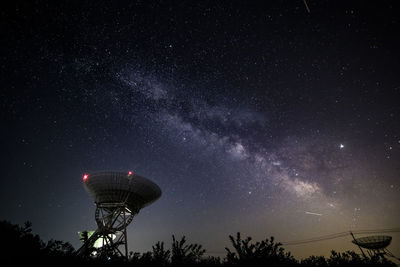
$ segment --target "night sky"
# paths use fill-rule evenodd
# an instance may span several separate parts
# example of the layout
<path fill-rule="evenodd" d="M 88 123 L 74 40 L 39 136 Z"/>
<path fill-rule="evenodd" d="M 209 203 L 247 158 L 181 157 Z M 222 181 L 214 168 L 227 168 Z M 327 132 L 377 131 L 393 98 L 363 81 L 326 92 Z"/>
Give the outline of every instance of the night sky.
<path fill-rule="evenodd" d="M 95 229 L 95 205 L 83 188 L 82 173 L 101 170 L 131 170 L 156 182 L 164 193 L 159 200 L 139 213 L 128 229 L 129 250 L 145 252 L 158 240 L 171 244 L 171 235 L 186 235 L 189 242 L 201 243 L 212 255 L 224 256 L 224 247 L 229 245 L 228 235 L 238 232 L 260 240 L 272 235 L 280 242 L 309 238 L 343 231 L 400 227 L 400 51 L 400 10 L 391 1 L 343 1 L 309 0 L 310 14 L 301 0 L 249 2 L 223 1 L 63 1 L 16 1 L 1 8 L 0 97 L 0 142 L 1 146 L 0 219 L 22 224 L 26 219 L 33 222 L 33 231 L 46 240 L 53 238 L 71 242 L 78 249 L 80 245 L 78 231 Z M 287 248 L 297 257 L 329 254 L 330 250 L 357 250 L 349 237 Z M 400 234 L 394 232 L 390 251 L 400 256 Z"/>

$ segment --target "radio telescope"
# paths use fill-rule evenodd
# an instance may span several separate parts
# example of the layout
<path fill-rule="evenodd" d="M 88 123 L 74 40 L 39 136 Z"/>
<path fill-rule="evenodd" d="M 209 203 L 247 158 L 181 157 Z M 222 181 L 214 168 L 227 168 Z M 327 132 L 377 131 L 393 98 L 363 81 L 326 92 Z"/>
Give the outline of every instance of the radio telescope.
<path fill-rule="evenodd" d="M 77 250 L 77 255 L 89 255 L 99 257 L 110 257 L 115 255 L 119 256 L 128 257 L 127 236 L 127 227 L 131 222 L 134 216 L 143 208 L 149 205 L 158 199 L 161 195 L 161 189 L 154 183 L 148 179 L 135 174 L 131 171 L 125 172 L 104 171 L 104 172 L 87 173 L 83 175 L 83 182 L 85 188 L 96 204 L 95 218 L 98 228 L 93 232 L 85 232 L 79 233 L 84 243 L 81 248 Z M 119 246 L 123 246 L 122 251 Z"/>
<path fill-rule="evenodd" d="M 392 238 L 393 237 L 384 235 L 368 236 L 359 238 L 355 238 L 352 232 L 350 232 L 350 233 L 353 238 L 352 243 L 353 243 L 358 246 L 364 256 L 365 256 L 365 254 L 362 248 L 366 249 L 368 254 L 370 257 L 375 256 L 379 256 L 383 257 L 386 255 L 391 257 L 395 257 L 394 256 L 387 248 L 390 244 L 392 240 Z"/>

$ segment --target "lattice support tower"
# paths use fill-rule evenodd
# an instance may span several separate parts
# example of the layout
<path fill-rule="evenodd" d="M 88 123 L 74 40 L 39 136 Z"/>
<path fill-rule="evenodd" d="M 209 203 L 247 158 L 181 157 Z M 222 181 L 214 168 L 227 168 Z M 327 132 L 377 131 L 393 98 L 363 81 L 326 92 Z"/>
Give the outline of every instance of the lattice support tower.
<path fill-rule="evenodd" d="M 100 257 L 108 259 L 114 256 L 128 258 L 128 248 L 127 227 L 132 221 L 135 215 L 144 207 L 150 204 L 156 200 L 161 196 L 161 190 L 156 184 L 145 178 L 134 174 L 130 171 L 128 172 L 101 172 L 90 174 L 84 174 L 83 178 L 85 187 L 94 200 L 96 205 L 95 218 L 97 225 L 97 230 L 93 232 L 90 236 L 80 233 L 84 243 L 81 248 L 77 251 L 77 255 L 96 257 Z"/>

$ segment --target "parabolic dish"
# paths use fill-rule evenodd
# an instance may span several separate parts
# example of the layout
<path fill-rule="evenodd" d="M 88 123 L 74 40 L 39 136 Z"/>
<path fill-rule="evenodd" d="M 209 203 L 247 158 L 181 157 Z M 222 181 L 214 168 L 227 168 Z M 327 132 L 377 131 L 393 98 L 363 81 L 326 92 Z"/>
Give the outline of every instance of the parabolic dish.
<path fill-rule="evenodd" d="M 366 237 L 358 238 L 352 241 L 355 244 L 361 247 L 368 249 L 382 249 L 387 247 L 390 243 L 392 239 L 392 237 L 390 236 L 385 236 L 381 235 L 379 236 L 370 236 Z"/>
<path fill-rule="evenodd" d="M 144 177 L 134 174 L 131 171 L 127 172 L 103 171 L 103 172 L 88 173 L 83 176 L 84 186 L 96 204 L 124 204 L 133 212 L 137 212 L 144 207 L 151 204 L 161 196 L 161 189 L 155 183 Z"/>

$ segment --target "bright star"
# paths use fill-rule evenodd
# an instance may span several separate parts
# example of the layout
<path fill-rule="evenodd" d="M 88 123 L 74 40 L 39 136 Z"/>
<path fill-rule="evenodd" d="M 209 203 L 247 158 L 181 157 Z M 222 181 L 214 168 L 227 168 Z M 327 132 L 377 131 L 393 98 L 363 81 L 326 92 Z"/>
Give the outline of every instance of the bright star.
<path fill-rule="evenodd" d="M 345 148 L 344 147 L 343 143 L 342 145 L 341 143 L 339 147 L 341 148 L 339 149 L 341 149 Z"/>

